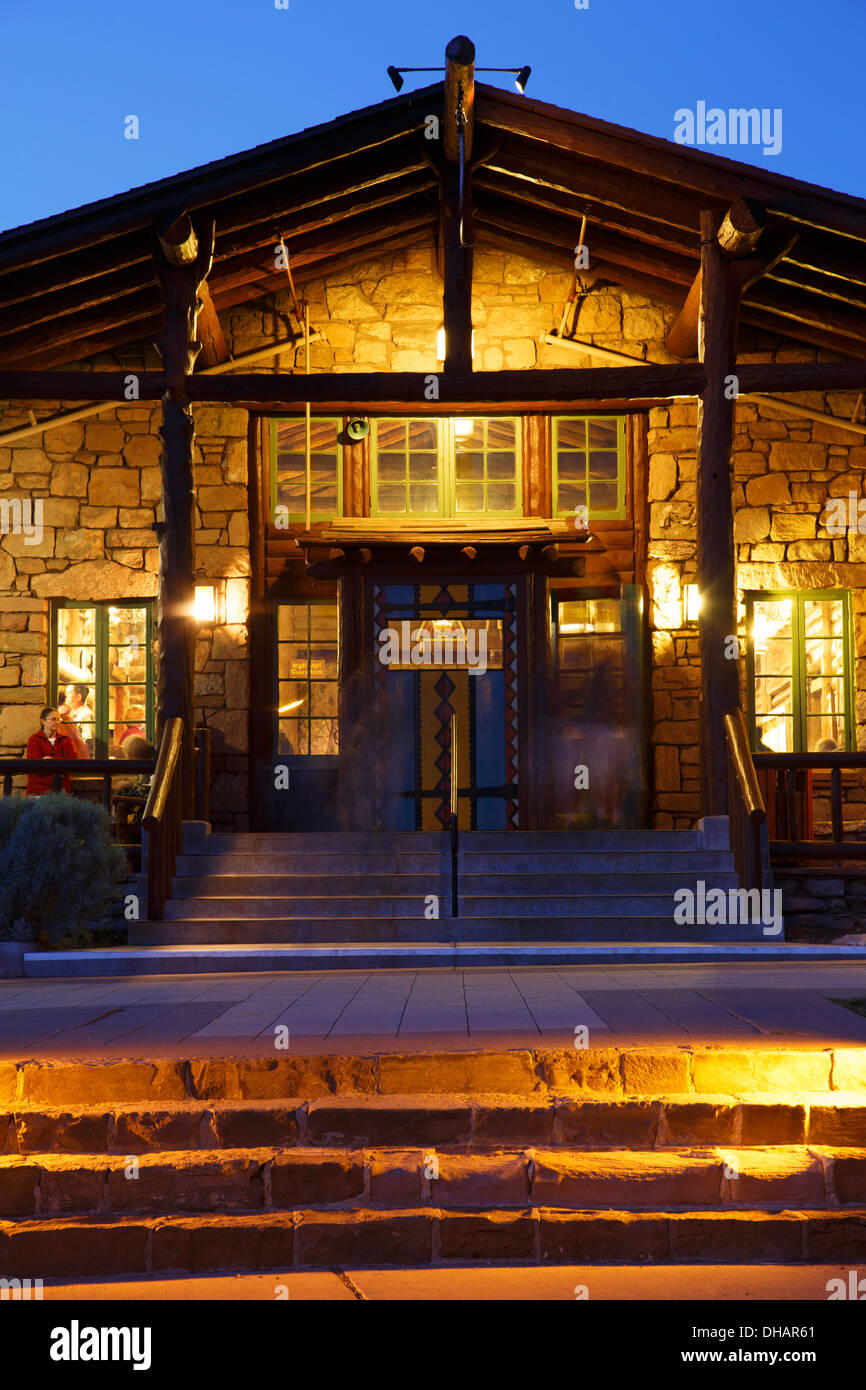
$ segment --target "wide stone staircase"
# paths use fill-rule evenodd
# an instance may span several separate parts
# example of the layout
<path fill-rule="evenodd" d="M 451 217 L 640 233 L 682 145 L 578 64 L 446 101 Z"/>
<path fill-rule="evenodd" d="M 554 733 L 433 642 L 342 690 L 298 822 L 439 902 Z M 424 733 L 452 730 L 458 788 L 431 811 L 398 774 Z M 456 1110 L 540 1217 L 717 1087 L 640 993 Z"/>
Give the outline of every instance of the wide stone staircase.
<path fill-rule="evenodd" d="M 0 1277 L 61 1280 L 246 1270 L 357 1269 L 381 1266 L 856 1263 L 866 1259 L 866 1063 L 862 1049 L 660 1047 L 584 1049 L 204 1058 L 191 1060 L 0 1063 Z"/>
<path fill-rule="evenodd" d="M 448 835 L 423 833 L 267 834 L 210 835 L 205 853 L 181 855 L 163 923 L 130 923 L 130 946 L 304 945 L 351 947 L 415 944 L 419 960 L 427 947 L 461 947 L 465 952 L 477 948 L 478 963 L 503 963 L 516 956 L 530 964 L 533 948 L 543 947 L 537 963 L 569 957 L 558 948 L 574 943 L 761 941 L 764 937 L 761 923 L 677 926 L 674 895 L 679 888 L 738 888 L 731 851 L 707 847 L 697 830 L 571 833 L 462 832 L 457 869 L 458 915 L 452 916 L 452 869 Z"/>

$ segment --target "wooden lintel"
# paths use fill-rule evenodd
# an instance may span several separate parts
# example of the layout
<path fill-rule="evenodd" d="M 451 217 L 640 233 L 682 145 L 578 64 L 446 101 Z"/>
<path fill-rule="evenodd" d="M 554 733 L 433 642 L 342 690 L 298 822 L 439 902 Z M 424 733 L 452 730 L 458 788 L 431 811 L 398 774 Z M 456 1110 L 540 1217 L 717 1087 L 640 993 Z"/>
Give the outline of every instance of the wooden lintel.
<path fill-rule="evenodd" d="M 458 35 L 449 42 L 445 52 L 446 62 L 443 144 L 446 159 L 452 163 L 458 161 L 460 149 L 460 124 L 462 118 L 464 159 L 467 165 L 472 151 L 474 116 L 474 80 L 475 46 L 467 36 Z"/>

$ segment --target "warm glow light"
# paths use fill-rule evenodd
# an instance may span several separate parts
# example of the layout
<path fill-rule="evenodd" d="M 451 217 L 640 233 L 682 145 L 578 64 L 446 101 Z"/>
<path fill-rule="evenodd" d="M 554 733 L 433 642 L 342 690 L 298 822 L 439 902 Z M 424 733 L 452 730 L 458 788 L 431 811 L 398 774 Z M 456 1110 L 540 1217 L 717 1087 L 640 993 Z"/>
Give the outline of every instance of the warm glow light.
<path fill-rule="evenodd" d="M 305 697 L 301 697 L 301 698 L 291 702 L 279 708 L 278 713 L 283 714 L 287 713 L 303 705 Z"/>
<path fill-rule="evenodd" d="M 216 590 L 214 585 L 195 585 L 194 618 L 197 623 L 214 623 L 216 619 Z"/>
<path fill-rule="evenodd" d="M 684 588 L 684 594 L 685 620 L 689 623 L 698 621 L 700 614 L 702 605 L 702 601 L 698 586 L 697 584 L 687 584 Z"/>
<path fill-rule="evenodd" d="M 455 435 L 458 437 L 464 437 L 471 436 L 474 430 L 475 421 L 471 419 L 457 419 L 455 422 Z"/>
<path fill-rule="evenodd" d="M 656 629 L 670 630 L 681 628 L 683 619 L 683 599 L 680 583 L 679 572 L 675 566 L 668 564 L 660 564 L 655 567 L 652 576 L 653 604 L 653 623 Z"/>
<path fill-rule="evenodd" d="M 437 361 L 444 362 L 446 357 L 446 337 L 445 328 L 443 324 L 437 331 L 436 344 L 436 353 Z M 471 358 L 474 363 L 476 353 L 475 338 L 475 330 L 473 329 L 471 333 Z"/>

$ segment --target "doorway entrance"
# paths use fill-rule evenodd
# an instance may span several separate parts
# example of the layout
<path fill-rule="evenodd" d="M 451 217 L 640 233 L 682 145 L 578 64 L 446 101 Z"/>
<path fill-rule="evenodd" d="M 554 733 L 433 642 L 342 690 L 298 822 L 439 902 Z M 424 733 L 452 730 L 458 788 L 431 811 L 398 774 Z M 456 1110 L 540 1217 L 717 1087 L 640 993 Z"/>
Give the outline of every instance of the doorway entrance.
<path fill-rule="evenodd" d="M 459 828 L 497 830 L 518 828 L 517 592 L 514 583 L 372 584 L 377 757 L 376 820 L 384 829 L 440 831 L 449 827 L 452 763 L 455 742 Z"/>

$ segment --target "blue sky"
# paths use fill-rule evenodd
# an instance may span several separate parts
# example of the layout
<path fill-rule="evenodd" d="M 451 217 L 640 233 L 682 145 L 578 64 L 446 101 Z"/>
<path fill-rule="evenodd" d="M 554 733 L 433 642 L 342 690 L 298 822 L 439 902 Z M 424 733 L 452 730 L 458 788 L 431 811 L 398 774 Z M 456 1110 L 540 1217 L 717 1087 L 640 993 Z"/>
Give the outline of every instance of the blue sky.
<path fill-rule="evenodd" d="M 288 10 L 266 0 L 0 0 L 0 50 L 5 56 L 0 102 L 0 229 L 16 226 L 250 147 L 393 95 L 387 65 L 441 65 L 446 41 L 462 31 L 475 41 L 479 66 L 533 66 L 527 95 L 672 139 L 676 109 L 697 106 L 782 108 L 781 153 L 765 157 L 757 147 L 717 147 L 718 153 L 866 197 L 866 160 L 862 109 L 866 0 L 687 0 L 590 0 L 588 9 L 576 10 L 574 0 L 449 0 L 288 0 Z M 139 116 L 140 139 L 124 139 L 124 118 Z M 407 78 L 418 86 L 436 78 Z"/>

